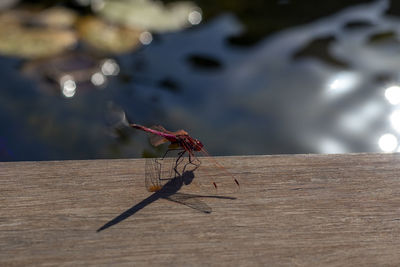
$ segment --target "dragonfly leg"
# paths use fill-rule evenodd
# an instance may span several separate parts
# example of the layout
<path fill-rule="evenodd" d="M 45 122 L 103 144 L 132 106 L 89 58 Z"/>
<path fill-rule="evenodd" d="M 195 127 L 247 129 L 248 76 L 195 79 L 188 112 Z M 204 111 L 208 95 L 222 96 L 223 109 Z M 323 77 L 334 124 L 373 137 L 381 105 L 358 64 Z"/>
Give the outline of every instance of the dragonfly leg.
<path fill-rule="evenodd" d="M 185 165 L 183 169 L 183 173 L 185 171 L 187 166 L 190 164 L 195 166 L 195 168 L 190 171 L 195 171 L 200 165 L 201 164 L 200 160 L 191 153 L 190 152 L 188 158 L 189 158 L 188 162 Z"/>
<path fill-rule="evenodd" d="M 168 153 L 172 151 L 180 150 L 182 149 L 176 148 L 168 148 L 167 150 L 162 157 L 155 160 L 155 161 L 158 165 L 158 168 L 161 169 L 162 167 L 162 163 L 165 158 L 167 158 Z M 177 162 L 179 161 L 177 160 L 174 165 L 174 177 L 166 178 L 159 177 L 159 180 L 173 180 L 171 179 L 178 177 L 176 176 L 180 176 L 179 172 L 177 170 L 177 165 L 181 164 Z M 179 155 L 183 152 L 181 150 L 178 154 L 178 159 L 183 156 Z"/>
<path fill-rule="evenodd" d="M 178 170 L 179 163 L 180 164 L 183 160 L 183 156 L 186 152 L 186 150 L 182 150 L 182 151 L 178 153 L 178 156 L 176 160 L 174 168 L 175 174 L 176 176 L 174 177 L 178 177 L 181 176 L 181 175 Z M 183 170 L 184 172 L 184 169 Z"/>
<path fill-rule="evenodd" d="M 193 157 L 190 157 L 189 160 L 189 162 L 195 166 L 196 166 L 196 170 L 201 164 L 201 161 L 196 157 L 195 156 L 193 161 Z"/>

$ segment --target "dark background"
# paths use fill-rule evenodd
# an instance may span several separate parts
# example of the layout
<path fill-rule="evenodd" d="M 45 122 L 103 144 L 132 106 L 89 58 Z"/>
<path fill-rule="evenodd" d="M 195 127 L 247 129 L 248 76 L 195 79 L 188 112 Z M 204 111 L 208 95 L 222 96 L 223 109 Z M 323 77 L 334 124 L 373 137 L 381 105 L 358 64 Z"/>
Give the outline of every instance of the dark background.
<path fill-rule="evenodd" d="M 142 45 L 120 53 L 95 52 L 81 40 L 74 48 L 55 55 L 34 59 L 3 52 L 0 58 L 0 161 L 82 159 L 139 157 L 160 154 L 165 147 L 157 149 L 151 147 L 144 133 L 125 127 L 120 123 L 124 114 L 129 121 L 148 126 L 159 124 L 172 131 L 183 129 L 202 141 L 211 155 L 242 155 L 296 153 L 336 153 L 397 151 L 398 145 L 400 118 L 396 94 L 400 81 L 399 4 L 394 1 L 246 1 L 219 1 L 203 0 L 194 2 L 201 10 L 203 21 L 197 26 L 166 32 L 153 32 L 153 41 L 148 45 Z M 60 88 L 59 74 L 77 73 L 83 77 L 102 61 L 114 59 L 120 70 L 117 75 L 107 78 L 107 83 L 96 87 L 88 79 L 78 83 L 73 97 L 66 97 Z M 73 1 L 6 1 L 0 6 L 3 15 L 19 9 L 27 9 L 36 12 L 50 7 L 61 6 L 74 11 L 78 17 L 98 16 L 89 6 Z M 30 22 L 25 27 L 42 27 Z"/>

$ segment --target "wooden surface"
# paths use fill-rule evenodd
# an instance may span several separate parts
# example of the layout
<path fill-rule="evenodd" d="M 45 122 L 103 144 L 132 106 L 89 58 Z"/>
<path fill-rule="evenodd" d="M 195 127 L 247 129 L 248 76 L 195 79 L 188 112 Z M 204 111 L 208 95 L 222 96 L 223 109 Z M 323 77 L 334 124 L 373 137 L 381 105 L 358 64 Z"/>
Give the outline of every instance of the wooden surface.
<path fill-rule="evenodd" d="M 240 191 L 228 196 L 214 197 L 219 194 L 210 187 L 208 195 L 200 195 L 189 192 L 165 195 L 147 192 L 144 187 L 144 160 L 109 160 L 0 163 L 0 266 L 17 265 L 129 265 L 207 265 L 243 265 L 294 266 L 298 265 L 319 266 L 400 265 L 400 156 L 396 154 L 351 154 L 347 155 L 312 155 L 233 157 L 217 158 L 220 162 L 238 178 L 241 184 Z M 207 181 L 201 171 L 212 172 L 212 161 L 202 158 L 202 166 L 195 173 L 194 181 Z M 194 191 L 203 186 L 194 186 Z"/>

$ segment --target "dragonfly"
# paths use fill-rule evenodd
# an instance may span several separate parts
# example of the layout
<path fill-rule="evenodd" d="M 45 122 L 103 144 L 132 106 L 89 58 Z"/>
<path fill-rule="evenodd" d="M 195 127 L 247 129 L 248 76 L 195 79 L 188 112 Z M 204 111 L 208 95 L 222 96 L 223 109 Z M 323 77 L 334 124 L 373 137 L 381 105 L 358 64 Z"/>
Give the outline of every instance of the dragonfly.
<path fill-rule="evenodd" d="M 201 162 L 196 156 L 196 152 L 200 152 L 205 156 L 209 157 L 208 153 L 205 149 L 203 143 L 199 140 L 190 136 L 185 130 L 180 130 L 173 132 L 167 130 L 163 127 L 159 125 L 147 127 L 137 124 L 129 124 L 130 127 L 141 130 L 150 134 L 150 143 L 155 147 L 168 142 L 170 143 L 167 150 L 161 159 L 156 159 L 151 163 L 146 163 L 146 186 L 148 190 L 152 192 L 160 190 L 162 186 L 160 182 L 163 178 L 163 173 L 166 171 L 170 171 L 174 173 L 174 178 L 181 176 L 189 165 L 193 166 L 192 172 L 200 166 Z M 213 160 L 216 166 L 230 176 L 231 176 L 236 186 L 240 187 L 238 180 L 234 177 L 220 164 L 214 159 Z M 171 151 L 175 151 L 176 155 L 171 158 L 166 157 Z M 216 182 L 211 181 L 216 190 L 218 187 Z"/>

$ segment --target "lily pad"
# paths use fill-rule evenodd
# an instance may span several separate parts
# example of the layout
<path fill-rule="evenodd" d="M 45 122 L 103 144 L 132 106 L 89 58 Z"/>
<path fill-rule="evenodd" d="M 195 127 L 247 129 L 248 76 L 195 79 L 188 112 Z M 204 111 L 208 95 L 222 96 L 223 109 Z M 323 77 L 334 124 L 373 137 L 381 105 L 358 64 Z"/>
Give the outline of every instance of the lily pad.
<path fill-rule="evenodd" d="M 73 27 L 74 24 L 77 18 L 77 14 L 73 11 L 70 9 L 65 8 L 61 7 L 53 7 L 44 10 L 35 16 L 36 21 L 37 20 L 44 25 L 46 25 L 49 27 L 57 27 L 62 28 Z"/>
<path fill-rule="evenodd" d="M 177 2 L 164 5 L 161 1 L 137 0 L 103 0 L 103 5 L 96 11 L 102 16 L 109 20 L 109 21 L 124 25 L 156 32 L 161 32 L 178 30 L 190 25 L 188 18 L 191 12 L 201 10 L 196 5 L 190 2 Z"/>
<path fill-rule="evenodd" d="M 130 28 L 124 26 L 120 26 L 108 23 L 98 18 L 90 16 L 80 19 L 77 25 L 77 28 L 80 35 L 81 39 L 95 49 L 104 53 L 121 53 L 129 51 L 133 49 L 139 45 L 139 38 L 141 31 Z"/>
<path fill-rule="evenodd" d="M 77 36 L 73 29 L 65 28 L 53 27 L 45 23 L 43 19 L 45 16 L 41 13 L 32 13 L 27 10 L 11 10 L 0 15 L 0 54 L 26 58 L 40 58 L 54 55 L 66 50 L 67 49 L 75 46 L 77 42 Z"/>

